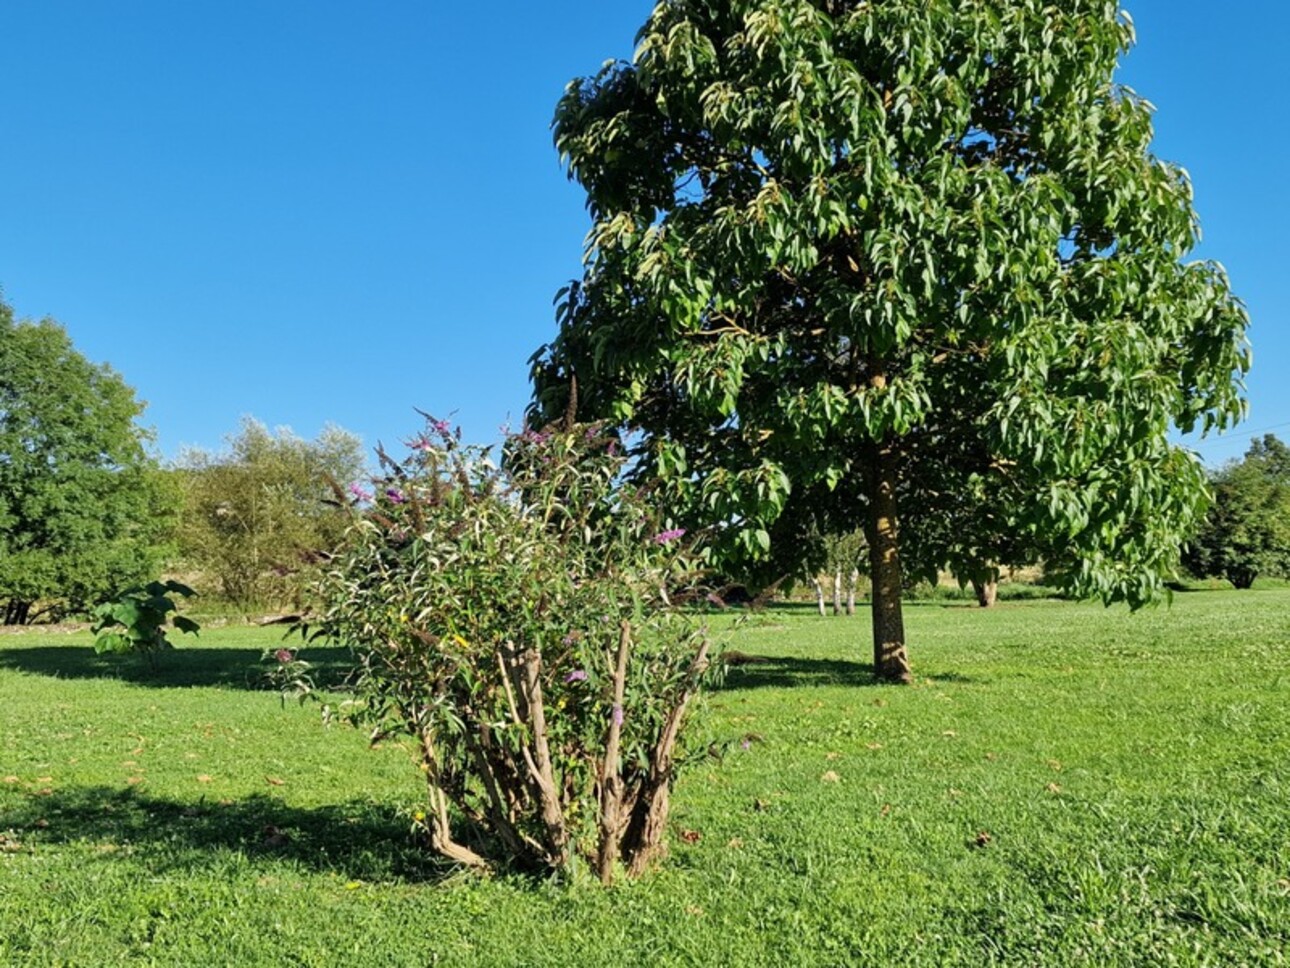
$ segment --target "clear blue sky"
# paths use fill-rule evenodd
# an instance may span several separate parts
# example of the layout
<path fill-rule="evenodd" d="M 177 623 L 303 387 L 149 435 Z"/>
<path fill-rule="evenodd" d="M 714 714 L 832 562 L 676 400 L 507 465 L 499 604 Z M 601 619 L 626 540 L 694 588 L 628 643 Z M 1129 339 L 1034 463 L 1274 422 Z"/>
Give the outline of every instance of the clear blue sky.
<path fill-rule="evenodd" d="M 567 80 L 627 55 L 652 0 L 552 0 L 471 4 L 429 0 L 7 0 L 0 7 L 0 289 L 21 317 L 55 316 L 87 356 L 113 364 L 138 391 L 166 456 L 187 444 L 216 448 L 244 413 L 312 437 L 329 421 L 390 445 L 418 428 L 414 407 L 457 418 L 472 439 L 492 440 L 508 415 L 518 423 L 528 396 L 526 359 L 553 334 L 552 295 L 578 268 L 587 221 L 580 192 L 566 181 L 550 141 L 550 114 Z M 1290 439 L 1290 274 L 1288 268 L 1290 116 L 1283 72 L 1290 6 L 1278 0 L 1126 0 L 1139 29 L 1139 46 L 1126 60 L 1120 78 L 1158 106 L 1156 153 L 1190 169 L 1206 239 L 1199 255 L 1223 261 L 1252 313 L 1256 368 L 1249 381 L 1251 416 L 1239 433 L 1270 427 Z M 1196 444 L 1210 461 L 1241 454 L 1248 436 Z"/>

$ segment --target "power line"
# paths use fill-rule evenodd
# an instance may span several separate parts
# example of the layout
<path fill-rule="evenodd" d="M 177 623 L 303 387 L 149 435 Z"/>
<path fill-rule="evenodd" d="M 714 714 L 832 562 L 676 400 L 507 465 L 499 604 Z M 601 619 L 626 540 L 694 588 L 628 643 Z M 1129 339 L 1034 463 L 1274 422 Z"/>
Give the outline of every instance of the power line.
<path fill-rule="evenodd" d="M 1210 440 L 1187 441 L 1188 446 L 1197 449 L 1205 447 L 1214 447 L 1256 436 L 1274 430 L 1290 427 L 1290 421 L 1238 433 L 1225 434 Z"/>
<path fill-rule="evenodd" d="M 1232 460 L 1236 459 L 1234 446 L 1241 446 L 1250 438 L 1275 430 L 1290 426 L 1290 421 L 1237 433 L 1226 434 L 1211 440 L 1183 440 L 1184 445 L 1199 455 L 1207 465 L 1213 466 L 1222 461 Z"/>

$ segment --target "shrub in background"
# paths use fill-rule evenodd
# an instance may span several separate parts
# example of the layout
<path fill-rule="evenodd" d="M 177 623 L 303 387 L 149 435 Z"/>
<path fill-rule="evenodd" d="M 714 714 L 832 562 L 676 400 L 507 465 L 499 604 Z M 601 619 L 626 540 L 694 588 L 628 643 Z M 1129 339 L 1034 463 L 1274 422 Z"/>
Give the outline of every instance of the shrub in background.
<path fill-rule="evenodd" d="M 190 449 L 181 454 L 177 473 L 184 499 L 179 531 L 180 549 L 185 565 L 197 571 L 213 592 L 244 609 L 295 603 L 301 573 L 307 575 L 322 556 L 336 547 L 348 519 L 332 500 L 328 479 L 352 481 L 365 472 L 360 438 L 338 427 L 329 426 L 314 440 L 303 440 L 284 427 L 275 431 L 247 416 L 222 454 Z"/>
<path fill-rule="evenodd" d="M 424 821 L 433 848 L 457 862 L 486 868 L 502 860 L 518 868 L 556 871 L 587 863 L 608 884 L 621 864 L 631 876 L 639 874 L 663 851 L 671 785 L 684 751 L 683 730 L 710 662 L 707 632 L 677 607 L 697 595 L 697 563 L 678 529 L 671 529 L 641 494 L 616 487 L 621 467 L 617 441 L 594 425 L 520 434 L 506 442 L 504 470 L 490 459 L 488 449 L 464 446 L 443 422 L 431 422 L 401 462 L 381 454 L 385 476 L 358 499 L 348 541 L 320 580 L 320 617 L 309 633 L 352 645 L 361 659 L 357 707 L 381 735 L 404 734 L 414 739 L 428 784 L 429 804 Z"/>

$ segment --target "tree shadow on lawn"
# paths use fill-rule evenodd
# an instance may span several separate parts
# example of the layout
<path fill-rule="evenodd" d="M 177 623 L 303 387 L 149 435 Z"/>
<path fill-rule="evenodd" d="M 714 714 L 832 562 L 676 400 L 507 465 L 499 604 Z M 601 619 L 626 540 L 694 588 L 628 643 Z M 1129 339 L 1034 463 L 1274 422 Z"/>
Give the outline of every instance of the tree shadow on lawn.
<path fill-rule="evenodd" d="M 856 601 L 856 613 L 851 616 L 832 614 L 831 605 L 826 606 L 826 616 L 819 616 L 817 603 L 811 602 L 780 602 L 770 603 L 758 610 L 748 610 L 748 614 L 754 617 L 770 618 L 777 615 L 784 616 L 816 617 L 821 621 L 850 621 L 865 623 L 861 633 L 867 633 L 871 603 L 866 599 Z M 902 607 L 908 609 L 944 609 L 989 611 L 981 608 L 974 597 L 966 596 L 961 598 L 953 597 L 942 598 L 902 599 Z M 1042 599 L 1021 597 L 1000 600 L 995 607 L 1019 601 L 1033 601 Z"/>
<path fill-rule="evenodd" d="M 771 687 L 788 689 L 827 686 L 872 686 L 879 685 L 871 664 L 844 660 L 779 656 L 736 654 L 728 657 L 729 667 L 718 689 L 733 690 Z"/>
<path fill-rule="evenodd" d="M 159 655 L 157 670 L 153 670 L 143 658 L 134 655 L 98 654 L 89 646 L 63 645 L 30 646 L 17 644 L 0 649 L 0 669 L 67 679 L 113 679 L 143 686 L 167 688 L 208 687 L 235 689 L 266 689 L 264 677 L 269 665 L 260 662 L 260 653 L 254 648 L 178 648 Z M 344 647 L 311 647 L 300 650 L 300 656 L 312 665 L 311 674 L 317 688 L 333 688 L 342 684 L 355 665 L 351 653 Z"/>
<path fill-rule="evenodd" d="M 846 660 L 782 656 L 748 655 L 738 652 L 733 655 L 723 681 L 716 687 L 716 691 L 762 688 L 768 687 L 786 689 L 838 686 L 857 687 L 884 687 L 892 685 L 877 679 L 871 664 Z M 916 671 L 916 682 L 928 684 L 942 683 L 973 684 L 982 680 L 951 671 L 919 675 Z"/>
<path fill-rule="evenodd" d="M 387 806 L 359 801 L 312 808 L 293 807 L 262 793 L 241 800 L 185 802 L 153 797 L 135 790 L 100 786 L 57 791 L 44 795 L 29 795 L 17 808 L 0 812 L 0 826 L 15 832 L 26 846 L 40 852 L 42 845 L 90 842 L 106 857 L 128 848 L 132 860 L 158 873 L 211 867 L 221 853 L 241 854 L 254 862 L 268 861 L 370 882 L 438 882 L 459 870 L 413 840 L 408 819 Z"/>

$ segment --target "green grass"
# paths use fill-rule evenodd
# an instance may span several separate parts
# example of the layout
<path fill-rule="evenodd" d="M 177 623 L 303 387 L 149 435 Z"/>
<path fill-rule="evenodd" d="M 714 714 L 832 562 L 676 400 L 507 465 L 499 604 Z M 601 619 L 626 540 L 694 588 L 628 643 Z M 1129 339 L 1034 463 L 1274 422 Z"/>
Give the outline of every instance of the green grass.
<path fill-rule="evenodd" d="M 808 605 L 758 615 L 735 636 L 734 648 L 772 660 L 733 668 L 698 727 L 705 738 L 759 738 L 685 774 L 674 800 L 672 856 L 655 875 L 613 888 L 452 874 L 411 844 L 408 817 L 421 791 L 407 753 L 394 745 L 372 751 L 354 729 L 321 727 L 316 708 L 281 707 L 275 694 L 254 690 L 258 656 L 281 632 L 240 628 L 209 630 L 171 655 L 156 680 L 142 667 L 92 655 L 88 636 L 0 635 L 0 964 L 471 965 L 1279 965 L 1290 940 L 1290 590 L 1179 593 L 1172 607 L 1137 614 L 1063 602 L 1013 602 L 988 611 L 937 602 L 912 606 L 906 614 L 919 683 L 908 689 L 872 685 L 865 662 L 868 616 L 820 619 Z M 344 653 L 317 649 L 312 656 L 332 675 L 344 666 Z"/>

